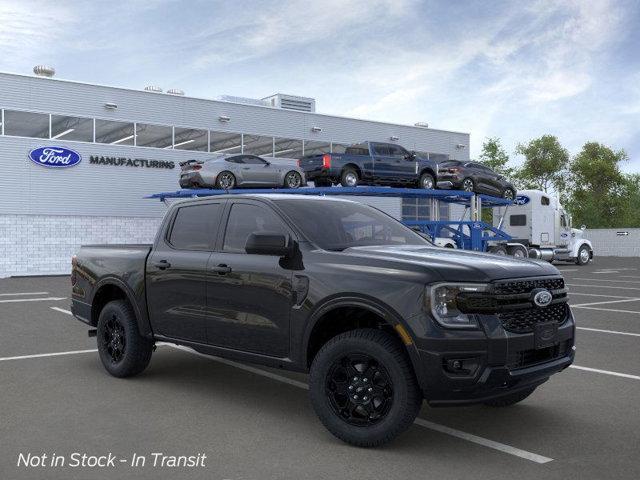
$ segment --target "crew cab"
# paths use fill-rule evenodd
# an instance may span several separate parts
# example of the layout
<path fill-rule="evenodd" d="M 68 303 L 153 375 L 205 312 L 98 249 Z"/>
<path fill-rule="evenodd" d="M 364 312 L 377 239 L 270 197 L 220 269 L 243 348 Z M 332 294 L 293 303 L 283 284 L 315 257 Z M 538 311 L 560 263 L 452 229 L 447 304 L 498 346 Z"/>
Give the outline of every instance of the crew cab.
<path fill-rule="evenodd" d="M 316 187 L 324 187 L 339 183 L 345 187 L 355 187 L 359 185 L 375 185 L 406 186 L 428 189 L 436 188 L 437 175 L 438 171 L 437 162 L 408 151 L 399 145 L 390 143 L 365 142 L 347 147 L 343 154 L 329 153 L 306 156 L 299 160 L 298 165 L 303 169 L 308 180 L 313 181 Z"/>
<path fill-rule="evenodd" d="M 99 356 L 107 372 L 119 378 L 140 374 L 149 364 L 156 341 L 190 347 L 201 353 L 300 372 L 310 372 L 310 399 L 317 414 L 330 433 L 357 446 L 377 446 L 389 441 L 412 424 L 424 399 L 432 406 L 450 406 L 482 403 L 493 406 L 508 406 L 523 400 L 552 375 L 568 367 L 574 359 L 574 323 L 563 278 L 555 267 L 544 261 L 495 256 L 482 253 L 439 248 L 393 218 L 370 206 L 335 198 L 279 194 L 247 195 L 234 194 L 193 199 L 171 205 L 152 245 L 83 245 L 72 262 L 72 314 L 90 327 L 89 336 L 96 335 Z"/>

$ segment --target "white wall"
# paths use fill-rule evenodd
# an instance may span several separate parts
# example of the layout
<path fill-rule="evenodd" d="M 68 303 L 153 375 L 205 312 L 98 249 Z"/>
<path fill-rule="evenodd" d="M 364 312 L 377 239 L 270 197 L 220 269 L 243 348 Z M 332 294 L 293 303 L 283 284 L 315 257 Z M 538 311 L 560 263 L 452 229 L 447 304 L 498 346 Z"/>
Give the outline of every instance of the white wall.
<path fill-rule="evenodd" d="M 584 237 L 592 242 L 595 256 L 640 257 L 640 228 L 620 228 L 616 229 L 586 229 Z M 618 233 L 626 233 L 629 235 L 621 235 Z"/>

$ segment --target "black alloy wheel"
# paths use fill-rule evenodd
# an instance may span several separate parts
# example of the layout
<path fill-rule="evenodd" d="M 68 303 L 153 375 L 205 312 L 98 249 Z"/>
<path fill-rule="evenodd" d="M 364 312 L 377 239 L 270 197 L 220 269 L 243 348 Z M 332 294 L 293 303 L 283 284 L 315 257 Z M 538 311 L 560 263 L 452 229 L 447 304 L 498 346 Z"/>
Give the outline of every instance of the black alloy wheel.
<path fill-rule="evenodd" d="M 326 378 L 325 392 L 334 413 L 350 425 L 359 426 L 369 426 L 374 425 L 385 418 L 393 403 L 393 385 L 387 370 L 372 357 L 366 354 L 354 353 L 343 356 L 336 360 L 331 367 Z"/>
<path fill-rule="evenodd" d="M 462 190 L 465 191 L 469 192 L 473 192 L 475 187 L 473 180 L 470 178 L 465 178 L 462 183 Z"/>
<path fill-rule="evenodd" d="M 102 345 L 108 354 L 112 364 L 117 364 L 122 360 L 126 346 L 126 337 L 124 327 L 120 322 L 116 313 L 112 313 L 105 323 L 101 338 Z"/>
<path fill-rule="evenodd" d="M 510 188 L 506 188 L 503 193 L 503 198 L 509 200 L 513 200 L 515 196 L 514 190 Z"/>

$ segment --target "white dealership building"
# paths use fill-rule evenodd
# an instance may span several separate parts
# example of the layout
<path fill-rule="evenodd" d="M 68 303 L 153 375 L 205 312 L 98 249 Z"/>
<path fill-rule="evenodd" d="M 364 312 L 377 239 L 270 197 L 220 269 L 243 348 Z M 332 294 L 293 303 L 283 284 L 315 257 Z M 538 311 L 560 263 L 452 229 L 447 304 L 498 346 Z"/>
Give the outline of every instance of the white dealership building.
<path fill-rule="evenodd" d="M 425 124 L 415 126 L 392 124 L 316 113 L 314 99 L 278 94 L 259 100 L 231 97 L 208 99 L 190 97 L 177 90 L 162 91 L 156 87 L 137 90 L 55 79 L 50 68 L 36 67 L 37 76 L 0 73 L 0 181 L 2 196 L 0 207 L 0 277 L 16 275 L 61 274 L 70 271 L 70 257 L 81 243 L 151 243 L 166 207 L 160 202 L 143 198 L 151 193 L 178 190 L 179 162 L 191 159 L 208 159 L 215 153 L 250 153 L 268 156 L 295 158 L 312 153 L 344 151 L 346 145 L 367 140 L 396 143 L 438 159 L 451 158 L 465 160 L 469 159 L 469 134 L 428 128 Z M 432 213 L 428 204 L 414 199 L 368 198 L 364 200 L 388 211 L 398 218 L 429 219 Z M 42 159 L 57 152 L 62 151 L 65 167 L 47 167 L 33 160 L 34 152 Z"/>

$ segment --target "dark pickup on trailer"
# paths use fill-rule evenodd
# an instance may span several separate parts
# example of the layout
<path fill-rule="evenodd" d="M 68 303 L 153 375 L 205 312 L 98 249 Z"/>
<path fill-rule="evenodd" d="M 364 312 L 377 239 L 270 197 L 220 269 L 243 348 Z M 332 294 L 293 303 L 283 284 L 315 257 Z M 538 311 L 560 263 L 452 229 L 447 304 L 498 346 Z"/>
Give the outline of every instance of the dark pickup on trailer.
<path fill-rule="evenodd" d="M 559 271 L 547 262 L 438 248 L 396 220 L 374 208 L 356 202 L 332 198 L 269 194 L 265 195 L 227 195 L 189 200 L 171 205 L 152 245 L 83 245 L 72 263 L 72 313 L 94 329 L 100 358 L 108 373 L 121 378 L 141 373 L 149 363 L 156 340 L 186 346 L 202 353 L 301 372 L 310 372 L 310 394 L 313 407 L 324 425 L 340 439 L 359 446 L 375 446 L 389 441 L 412 423 L 424 399 L 434 407 L 480 403 L 505 407 L 523 400 L 552 375 L 568 367 L 574 359 L 574 320 L 567 301 L 567 291 Z"/>
<path fill-rule="evenodd" d="M 346 187 L 354 187 L 360 185 L 372 185 L 409 186 L 427 189 L 432 189 L 436 188 L 438 169 L 437 162 L 408 151 L 401 146 L 389 143 L 369 142 L 348 146 L 343 154 L 329 153 L 306 156 L 298 160 L 298 165 L 304 170 L 307 180 L 313 181 L 315 186 L 324 187 L 339 184 Z"/>

